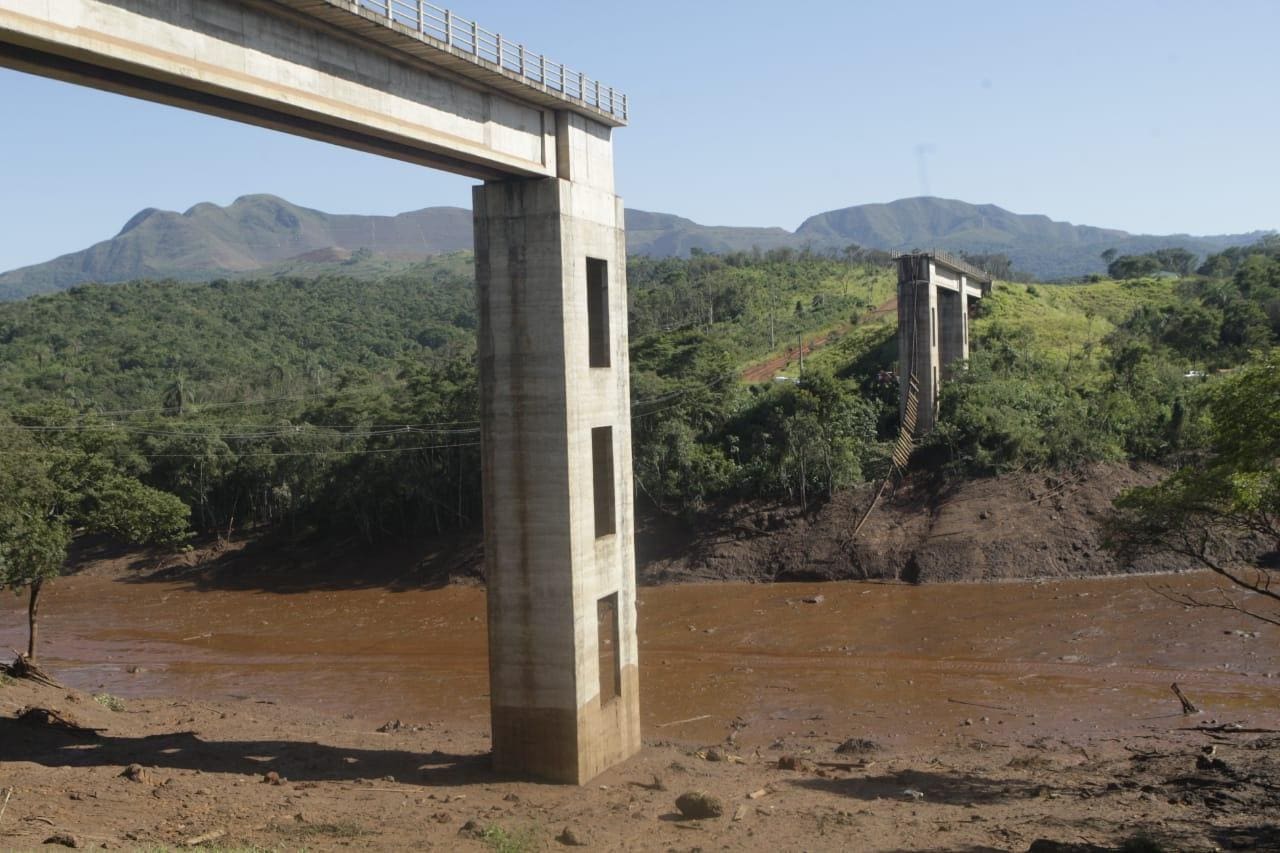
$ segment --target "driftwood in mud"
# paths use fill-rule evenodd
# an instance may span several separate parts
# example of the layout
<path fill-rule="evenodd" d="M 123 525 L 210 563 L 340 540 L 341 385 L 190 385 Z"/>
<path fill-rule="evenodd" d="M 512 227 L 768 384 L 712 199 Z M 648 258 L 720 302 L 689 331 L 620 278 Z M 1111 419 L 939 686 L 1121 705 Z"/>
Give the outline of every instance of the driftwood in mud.
<path fill-rule="evenodd" d="M 1280 734 L 1280 729 L 1262 728 L 1248 728 L 1233 724 L 1221 724 L 1208 726 L 1184 727 L 1175 730 L 1180 731 L 1190 731 L 1217 734 Z"/>
<path fill-rule="evenodd" d="M 1171 685 L 1171 689 L 1180 701 L 1182 708 L 1182 713 L 1185 715 L 1199 714 L 1200 710 L 1185 696 L 1176 682 Z"/>
<path fill-rule="evenodd" d="M 61 689 L 64 687 L 46 673 L 34 662 L 27 656 L 15 650 L 16 658 L 10 665 L 0 665 L 0 670 L 6 675 L 15 678 L 32 680 L 50 687 Z"/>
<path fill-rule="evenodd" d="M 97 736 L 101 729 L 86 726 L 82 724 L 58 710 L 39 706 L 31 706 L 20 709 L 15 718 L 23 724 L 32 726 L 55 729 L 68 733 L 91 738 Z"/>

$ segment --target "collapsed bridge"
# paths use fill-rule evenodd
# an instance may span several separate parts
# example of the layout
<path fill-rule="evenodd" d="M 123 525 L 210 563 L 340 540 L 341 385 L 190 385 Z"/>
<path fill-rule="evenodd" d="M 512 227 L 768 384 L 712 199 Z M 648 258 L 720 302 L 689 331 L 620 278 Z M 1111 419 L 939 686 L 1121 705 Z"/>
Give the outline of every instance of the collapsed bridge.
<path fill-rule="evenodd" d="M 991 293 L 992 277 L 970 264 L 943 251 L 932 250 L 907 253 L 895 256 L 898 274 L 898 341 L 900 397 L 900 419 L 904 434 L 913 439 L 932 430 L 936 423 L 941 382 L 969 358 L 969 324 L 973 302 Z"/>

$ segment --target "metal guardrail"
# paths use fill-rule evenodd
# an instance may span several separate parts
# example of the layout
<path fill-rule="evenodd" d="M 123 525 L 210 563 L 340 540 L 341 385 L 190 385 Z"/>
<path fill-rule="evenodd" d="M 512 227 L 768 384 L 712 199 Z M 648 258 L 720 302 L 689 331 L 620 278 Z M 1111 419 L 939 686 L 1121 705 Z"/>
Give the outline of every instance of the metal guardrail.
<path fill-rule="evenodd" d="M 927 250 L 914 250 L 891 256 L 895 261 L 901 258 L 919 255 L 930 257 L 984 283 L 987 287 L 981 288 L 986 292 L 990 292 L 992 277 L 986 270 L 981 269 L 959 257 L 943 250 L 935 249 Z"/>
<path fill-rule="evenodd" d="M 529 52 L 523 44 L 513 42 L 443 8 L 418 0 L 357 0 L 360 7 L 383 16 L 388 22 L 404 26 L 424 37 L 441 42 L 457 51 L 516 74 L 525 82 L 548 91 L 554 91 L 625 122 L 628 117 L 628 104 L 626 95 L 542 55 Z"/>

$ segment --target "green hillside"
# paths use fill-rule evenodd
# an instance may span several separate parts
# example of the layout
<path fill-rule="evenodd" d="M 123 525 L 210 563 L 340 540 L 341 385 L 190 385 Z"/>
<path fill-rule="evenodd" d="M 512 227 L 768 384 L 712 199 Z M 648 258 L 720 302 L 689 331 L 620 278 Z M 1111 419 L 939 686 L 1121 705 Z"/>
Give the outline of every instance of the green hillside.
<path fill-rule="evenodd" d="M 67 292 L 0 306 L 0 398 L 19 429 L 62 449 L 88 442 L 116 464 L 184 500 L 199 528 L 236 523 L 316 527 L 374 538 L 436 532 L 474 523 L 479 509 L 475 326 L 471 257 L 465 253 L 442 257 L 368 281 L 336 276 L 218 281 L 205 285 L 157 282 L 78 286 Z M 634 260 L 630 268 L 636 450 L 650 463 L 670 449 L 670 428 L 692 419 L 719 424 L 750 395 L 738 382 L 739 368 L 766 355 L 793 337 L 851 323 L 892 289 L 889 269 L 783 250 L 761 255 L 700 256 L 689 259 Z M 661 496 L 669 471 L 652 475 L 653 493 Z M 727 479 L 704 478 L 705 489 L 728 489 Z M 672 507 L 695 505 L 681 490 Z"/>
<path fill-rule="evenodd" d="M 323 262 L 329 272 L 350 275 L 359 271 L 344 268 L 351 257 L 369 253 L 390 261 L 419 261 L 429 256 L 472 249 L 472 223 L 469 209 L 438 207 L 391 216 L 336 215 L 295 205 L 272 195 L 245 195 L 226 207 L 203 202 L 182 213 L 147 208 L 132 217 L 115 237 L 44 263 L 0 274 L 0 300 L 60 290 L 86 282 L 119 282 L 143 278 L 168 278 L 190 281 L 202 281 L 251 273 L 261 275 L 295 266 L 303 268 Z"/>
<path fill-rule="evenodd" d="M 0 398 L 10 418 L 0 426 L 51 454 L 70 454 L 178 497 L 198 530 L 248 525 L 379 539 L 426 535 L 476 524 L 480 506 L 473 288 L 470 256 L 460 252 L 366 281 L 336 276 L 215 282 L 207 285 L 154 282 L 87 286 L 0 307 Z M 652 510 L 689 517 L 734 501 L 763 499 L 807 506 L 887 471 L 887 451 L 898 430 L 893 310 L 871 311 L 893 294 L 894 273 L 886 265 L 781 249 L 769 252 L 630 261 L 634 466 L 640 499 Z M 1065 469 L 1095 460 L 1167 459 L 1196 453 L 1204 436 L 1204 401 L 1219 372 L 1245 363 L 1280 337 L 1280 245 L 1273 241 L 1214 257 L 1201 275 L 1063 286 L 1003 284 L 977 306 L 971 364 L 944 386 L 940 424 L 914 463 L 961 478 L 1012 470 Z M 833 341 L 809 358 L 803 382 L 741 382 L 744 368 L 820 335 Z"/>
<path fill-rule="evenodd" d="M 1055 221 L 1044 215 L 1017 214 L 992 204 L 976 205 L 949 199 L 919 197 L 882 204 L 868 204 L 823 213 L 809 218 L 796 230 L 796 238 L 820 245 L 852 243 L 892 251 L 938 248 L 960 253 L 1008 255 L 1016 268 L 1048 281 L 1104 272 L 1100 254 L 1109 248 L 1121 254 L 1142 254 L 1162 248 L 1183 247 L 1202 256 L 1256 241 L 1263 233 L 1201 237 L 1188 235 L 1136 235 L 1125 231 Z"/>
<path fill-rule="evenodd" d="M 475 318 L 471 255 L 461 254 L 437 258 L 414 269 L 369 282 L 336 276 L 216 282 L 205 285 L 153 282 L 79 286 L 65 293 L 0 305 L 0 399 L 11 405 L 54 399 L 82 409 L 111 410 L 160 406 L 163 390 L 180 377 L 201 402 L 214 403 L 301 393 L 332 387 L 339 378 L 353 374 L 394 375 L 400 359 L 429 351 L 473 348 Z"/>

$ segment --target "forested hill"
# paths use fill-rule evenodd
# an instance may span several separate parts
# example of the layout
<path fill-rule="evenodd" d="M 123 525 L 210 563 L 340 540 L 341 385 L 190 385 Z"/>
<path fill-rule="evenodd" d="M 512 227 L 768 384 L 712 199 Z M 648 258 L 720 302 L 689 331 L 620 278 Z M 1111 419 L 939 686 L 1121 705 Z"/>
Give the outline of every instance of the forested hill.
<path fill-rule="evenodd" d="M 203 202 L 182 213 L 147 208 L 130 219 L 115 237 L 53 260 L 0 274 L 0 299 L 16 299 L 39 293 L 56 292 L 84 282 L 115 282 L 146 278 L 204 281 L 227 277 L 334 274 L 371 279 L 434 255 L 472 249 L 472 214 L 462 208 L 436 207 L 389 216 L 336 215 L 302 207 L 268 194 L 241 197 L 226 208 Z M 1183 247 L 1202 256 L 1257 240 L 1257 234 L 1209 237 L 1132 235 L 1127 232 L 1053 221 L 1044 216 L 1015 214 L 998 207 L 936 198 L 912 198 L 885 204 L 861 205 L 812 216 L 794 233 L 779 227 L 707 226 L 672 214 L 627 210 L 628 253 L 653 257 L 687 257 L 695 250 L 718 254 L 787 248 L 840 254 L 851 244 L 887 251 L 934 247 L 980 254 L 1004 253 L 1016 268 L 1046 280 L 1104 272 L 1101 252 L 1114 248 L 1119 255 L 1137 255 L 1160 248 Z"/>
<path fill-rule="evenodd" d="M 202 281 L 279 267 L 327 265 L 336 271 L 357 264 L 366 253 L 393 260 L 414 260 L 473 247 L 470 210 L 442 206 L 390 216 L 336 215 L 301 207 L 269 194 L 240 197 L 227 207 L 202 202 L 183 213 L 148 208 L 133 216 L 115 236 L 81 251 L 0 275 L 0 298 L 12 299 L 38 293 L 56 292 L 84 282 L 118 282 L 145 278 Z"/>
<path fill-rule="evenodd" d="M 0 407 L 57 401 L 79 409 L 106 411 L 162 408 L 179 381 L 196 406 L 218 408 L 266 398 L 307 396 L 353 383 L 390 383 L 407 363 L 427 358 L 460 359 L 471 365 L 477 322 L 472 254 L 454 253 L 403 267 L 398 271 L 365 281 L 338 275 L 214 281 L 207 284 L 149 281 L 77 286 L 68 291 L 0 305 Z M 691 328 L 714 328 L 716 345 L 707 349 L 732 367 L 765 355 L 797 337 L 847 323 L 892 294 L 892 274 L 886 267 L 784 252 L 759 258 L 706 256 L 690 260 L 633 258 L 629 266 L 632 336 L 639 345 L 654 333 L 689 337 Z"/>
<path fill-rule="evenodd" d="M 868 204 L 822 213 L 805 220 L 794 234 L 798 240 L 816 245 L 851 243 L 894 251 L 930 247 L 974 254 L 1002 253 L 1010 257 L 1014 267 L 1047 281 L 1104 272 L 1105 266 L 1100 259 L 1101 252 L 1114 248 L 1119 255 L 1138 255 L 1164 248 L 1182 247 L 1203 257 L 1230 247 L 1255 243 L 1264 233 L 1210 236 L 1172 235 L 1138 235 L 1119 230 L 1055 221 L 1046 216 L 1017 214 L 992 204 L 975 205 L 955 200 L 921 197 L 880 204 Z"/>
<path fill-rule="evenodd" d="M 69 291 L 0 305 L 0 410 L 0 475 L 6 462 L 47 452 L 88 458 L 182 499 L 197 530 L 224 529 L 234 524 L 288 524 L 379 539 L 466 527 L 479 517 L 479 477 L 474 292 L 471 255 L 463 253 L 422 261 L 408 271 L 363 281 L 334 275 L 185 284 L 169 281 L 77 286 Z M 634 440 L 640 451 L 688 448 L 695 437 L 684 420 L 721 422 L 742 391 L 737 379 L 743 366 L 795 340 L 844 331 L 893 292 L 893 273 L 878 261 L 838 260 L 784 250 L 769 254 L 666 259 L 633 258 L 629 266 Z M 656 457 L 645 485 L 655 496 L 685 494 L 684 475 Z M 727 487 L 722 459 L 708 456 L 717 468 L 692 472 L 706 494 Z M 871 334 L 878 347 L 888 338 L 883 317 Z"/>
<path fill-rule="evenodd" d="M 89 522 L 103 489 L 133 482 L 175 496 L 198 531 L 259 524 L 380 540 L 472 527 L 480 510 L 474 292 L 471 255 L 461 253 L 419 262 L 409 271 L 367 280 L 333 276 L 214 282 L 204 285 L 158 282 L 92 285 L 0 306 L 0 472 L 19 484 L 30 473 L 11 466 L 46 455 L 51 476 L 73 472 Z M 883 252 L 830 257 L 783 248 L 771 252 L 629 260 L 634 481 L 646 504 L 661 512 L 692 519 L 714 508 L 763 499 L 804 508 L 884 473 L 897 426 L 892 268 Z M 939 426 L 921 451 L 920 466 L 960 477 L 1012 471 L 1057 471 L 1093 462 L 1168 459 L 1204 448 L 1204 395 L 1280 339 L 1280 237 L 1243 250 L 1228 250 L 1202 263 L 1199 272 L 1065 286 L 1003 284 L 976 306 L 970 367 L 944 387 Z M 800 366 L 784 365 L 795 342 L 827 341 Z M 1137 269 L 1140 258 L 1118 258 L 1112 266 Z"/>

